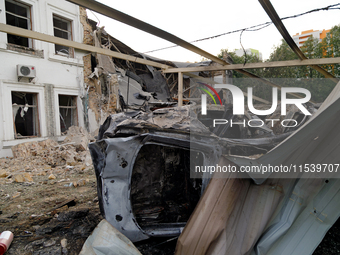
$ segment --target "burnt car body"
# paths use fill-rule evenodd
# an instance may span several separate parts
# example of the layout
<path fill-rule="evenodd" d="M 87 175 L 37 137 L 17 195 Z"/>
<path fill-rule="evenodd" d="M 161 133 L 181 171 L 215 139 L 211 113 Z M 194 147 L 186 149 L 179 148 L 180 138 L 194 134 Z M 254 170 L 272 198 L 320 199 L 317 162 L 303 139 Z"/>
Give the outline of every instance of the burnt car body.
<path fill-rule="evenodd" d="M 153 236 L 157 237 L 176 236 L 180 235 L 188 220 L 209 182 L 211 177 L 210 173 L 201 173 L 193 175 L 194 170 L 190 168 L 190 160 L 194 158 L 197 164 L 204 166 L 216 165 L 223 154 L 229 151 L 252 154 L 256 154 L 267 151 L 291 134 L 288 133 L 253 139 L 240 139 L 220 137 L 215 134 L 197 118 L 194 105 L 174 108 L 164 108 L 149 112 L 124 112 L 110 116 L 102 125 L 96 142 L 90 144 L 89 146 L 97 178 L 97 188 L 101 212 L 107 220 L 133 242 L 143 240 Z"/>
<path fill-rule="evenodd" d="M 197 124 L 197 131 L 207 134 L 203 140 L 190 141 L 190 118 L 188 114 L 188 106 L 183 108 L 168 110 L 161 109 L 150 114 L 141 112 L 127 113 L 122 113 L 110 116 L 101 128 L 97 142 L 91 143 L 89 147 L 95 168 L 101 212 L 110 223 L 134 242 L 149 238 L 151 236 L 178 236 L 181 232 L 195 207 L 208 181 L 206 180 L 190 178 L 190 148 L 198 147 L 199 157 L 203 164 L 215 164 L 221 154 L 221 150 L 215 146 L 216 137 L 211 137 L 207 131 L 205 125 Z M 179 121 L 174 121 L 175 117 Z"/>

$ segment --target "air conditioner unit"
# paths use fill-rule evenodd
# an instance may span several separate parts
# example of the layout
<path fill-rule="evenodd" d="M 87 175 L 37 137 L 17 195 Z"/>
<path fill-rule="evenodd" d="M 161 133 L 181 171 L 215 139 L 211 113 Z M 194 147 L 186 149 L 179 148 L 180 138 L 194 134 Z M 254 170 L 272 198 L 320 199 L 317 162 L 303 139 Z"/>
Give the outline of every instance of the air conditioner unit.
<path fill-rule="evenodd" d="M 34 66 L 22 65 L 17 65 L 17 72 L 18 80 L 19 82 L 21 78 L 25 77 L 29 79 L 29 81 L 30 83 L 32 79 L 36 77 L 36 68 Z"/>

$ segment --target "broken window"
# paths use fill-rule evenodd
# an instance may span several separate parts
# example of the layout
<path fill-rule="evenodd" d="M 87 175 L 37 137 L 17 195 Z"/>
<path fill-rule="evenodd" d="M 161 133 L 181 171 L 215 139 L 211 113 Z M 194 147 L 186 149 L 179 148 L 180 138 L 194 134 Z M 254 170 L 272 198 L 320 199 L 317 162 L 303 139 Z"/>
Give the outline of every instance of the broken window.
<path fill-rule="evenodd" d="M 69 127 L 78 125 L 77 108 L 77 96 L 59 95 L 59 106 L 60 124 L 60 128 L 62 133 L 63 133 L 67 131 Z"/>
<path fill-rule="evenodd" d="M 31 30 L 31 11 L 29 6 L 15 1 L 6 0 L 5 2 L 6 16 L 6 24 L 22 28 Z M 32 48 L 32 40 L 25 37 L 23 37 L 15 35 L 7 34 L 7 39 L 9 44 L 11 44 Z"/>
<path fill-rule="evenodd" d="M 72 40 L 72 30 L 71 21 L 63 18 L 56 15 L 53 15 L 53 22 L 54 36 L 69 40 Z M 69 47 L 56 44 L 55 45 L 55 54 L 62 55 L 69 57 L 73 57 L 73 49 Z"/>
<path fill-rule="evenodd" d="M 36 137 L 40 136 L 39 123 L 38 108 L 37 95 L 36 93 L 16 92 L 12 92 L 12 108 L 14 124 L 14 129 L 15 139 L 25 138 L 32 137 Z"/>

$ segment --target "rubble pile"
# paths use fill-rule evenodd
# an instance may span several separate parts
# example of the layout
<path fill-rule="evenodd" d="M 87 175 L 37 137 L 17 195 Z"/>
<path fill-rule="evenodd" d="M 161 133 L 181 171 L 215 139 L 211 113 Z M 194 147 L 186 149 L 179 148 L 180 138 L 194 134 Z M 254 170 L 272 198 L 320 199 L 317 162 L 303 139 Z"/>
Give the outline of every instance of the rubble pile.
<path fill-rule="evenodd" d="M 69 128 L 68 133 L 63 143 L 59 145 L 56 141 L 49 139 L 38 142 L 37 141 L 20 144 L 13 147 L 12 146 L 13 158 L 7 159 L 0 159 L 1 174 L 0 175 L 6 177 L 11 174 L 12 176 L 21 175 L 19 174 L 28 176 L 28 171 L 30 176 L 42 175 L 61 174 L 72 169 L 75 171 L 83 171 L 91 165 L 91 161 L 87 145 L 91 139 L 91 138 L 83 128 L 73 126 Z M 25 166 L 22 168 L 22 162 L 25 162 Z"/>

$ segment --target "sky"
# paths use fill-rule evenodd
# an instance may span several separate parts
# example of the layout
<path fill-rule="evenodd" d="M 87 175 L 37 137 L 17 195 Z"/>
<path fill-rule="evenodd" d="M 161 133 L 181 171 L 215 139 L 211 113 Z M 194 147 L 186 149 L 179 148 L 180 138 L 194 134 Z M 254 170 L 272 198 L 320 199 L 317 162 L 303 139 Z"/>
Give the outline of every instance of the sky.
<path fill-rule="evenodd" d="M 104 4 L 166 31 L 188 42 L 244 28 L 270 21 L 270 19 L 258 1 L 254 0 L 225 1 L 219 0 L 200 1 L 186 0 L 173 0 L 169 2 L 154 0 L 126 0 L 122 1 L 96 0 Z M 98 22 L 98 26 L 105 26 L 105 30 L 112 36 L 124 43 L 136 51 L 142 53 L 174 45 L 172 43 L 94 12 L 88 11 L 89 18 Z M 329 29 L 340 24 L 340 10 L 318 11 L 299 17 L 282 21 L 290 34 L 294 35 L 310 29 L 317 30 Z M 242 33 L 242 44 L 244 48 L 251 48 L 259 50 L 262 54 L 264 59 L 268 59 L 274 47 L 279 45 L 282 37 L 273 24 L 259 31 L 247 31 Z M 276 11 L 281 18 L 293 15 L 339 3 L 339 0 L 270 0 Z M 216 38 L 194 43 L 198 47 L 214 55 L 218 54 L 222 48 L 231 51 L 241 48 L 239 32 Z M 155 57 L 172 61 L 191 62 L 198 62 L 202 60 L 202 56 L 180 47 L 153 52 L 148 54 Z"/>

